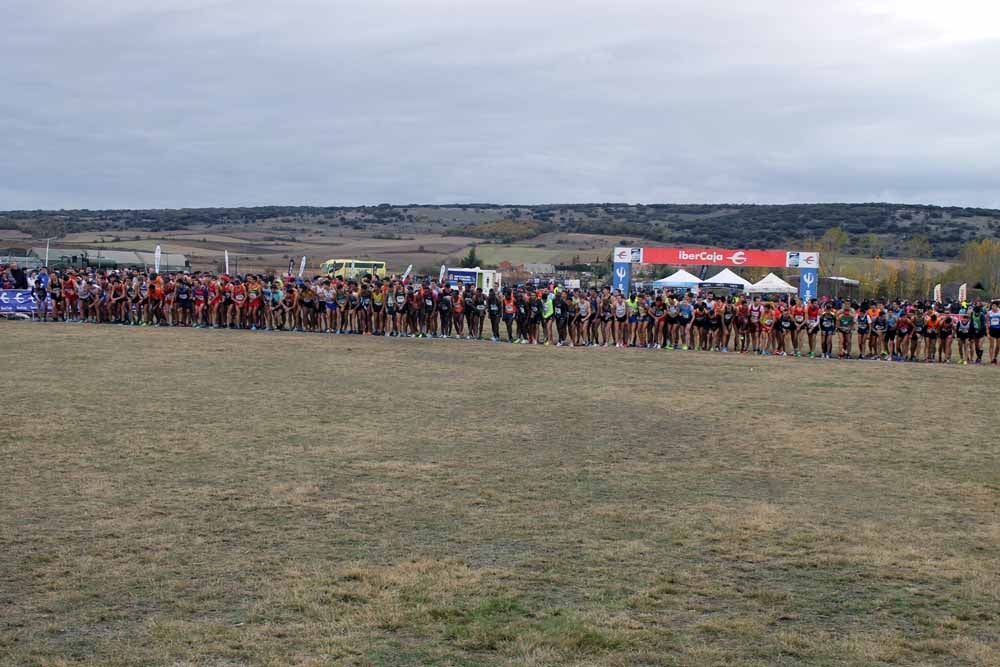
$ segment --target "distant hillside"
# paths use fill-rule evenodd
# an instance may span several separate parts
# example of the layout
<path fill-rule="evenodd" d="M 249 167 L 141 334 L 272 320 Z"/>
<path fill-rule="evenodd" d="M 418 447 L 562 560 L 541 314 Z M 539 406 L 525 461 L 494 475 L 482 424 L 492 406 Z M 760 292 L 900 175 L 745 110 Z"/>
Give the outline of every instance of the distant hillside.
<path fill-rule="evenodd" d="M 21 230 L 37 239 L 89 231 L 113 232 L 137 229 L 165 231 L 201 226 L 300 222 L 304 224 L 369 230 L 375 233 L 435 233 L 478 237 L 505 244 L 547 233 L 585 233 L 637 238 L 653 243 L 688 244 L 755 248 L 810 247 L 832 228 L 844 229 L 849 238 L 846 251 L 854 254 L 894 256 L 926 256 L 941 259 L 955 258 L 965 242 L 1000 237 L 1000 210 L 875 203 L 863 204 L 730 205 L 637 205 L 603 204 L 526 206 L 480 204 L 444 206 L 427 205 L 351 207 L 275 207 L 148 210 L 117 210 L 9 211 L 0 213 L 0 229 Z"/>

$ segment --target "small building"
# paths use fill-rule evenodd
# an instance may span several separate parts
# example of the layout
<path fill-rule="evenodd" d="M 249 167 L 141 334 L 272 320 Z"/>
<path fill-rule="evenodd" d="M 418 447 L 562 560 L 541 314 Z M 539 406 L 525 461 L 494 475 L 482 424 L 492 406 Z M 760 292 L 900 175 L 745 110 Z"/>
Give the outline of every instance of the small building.
<path fill-rule="evenodd" d="M 28 270 L 39 268 L 43 263 L 38 257 L 34 256 L 28 248 L 14 247 L 8 247 L 0 249 L 0 264 L 9 264 L 16 263 L 20 268 Z"/>
<path fill-rule="evenodd" d="M 550 263 L 526 263 L 522 265 L 521 270 L 532 275 L 552 275 L 556 273 L 555 265 Z"/>

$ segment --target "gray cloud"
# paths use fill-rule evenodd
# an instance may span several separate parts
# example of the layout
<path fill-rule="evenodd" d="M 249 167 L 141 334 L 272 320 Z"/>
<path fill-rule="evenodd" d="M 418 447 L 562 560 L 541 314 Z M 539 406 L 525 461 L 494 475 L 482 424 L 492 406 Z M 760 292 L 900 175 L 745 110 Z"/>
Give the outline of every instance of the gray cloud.
<path fill-rule="evenodd" d="M 1000 62 L 999 12 L 989 4 L 958 0 L 943 10 L 921 0 L 829 3 L 708 1 L 678 2 L 373 1 L 364 3 L 314 0 L 200 3 L 193 0 L 14 2 L 0 6 L 8 37 L 0 47 L 0 208 L 201 206 L 205 205 L 597 201 L 674 202 L 901 201 L 1000 207 L 1000 87 L 995 72 Z"/>

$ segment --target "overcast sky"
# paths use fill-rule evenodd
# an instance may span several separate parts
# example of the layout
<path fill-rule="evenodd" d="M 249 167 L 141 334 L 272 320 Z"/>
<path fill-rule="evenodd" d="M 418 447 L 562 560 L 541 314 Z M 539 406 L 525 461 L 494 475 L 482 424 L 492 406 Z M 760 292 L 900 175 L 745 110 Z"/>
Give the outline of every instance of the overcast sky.
<path fill-rule="evenodd" d="M 995 0 L 687 0 L 546 0 L 351 0 L 2 0 L 0 15 L 0 209 L 160 207 L 284 204 L 348 205 L 384 203 L 754 202 L 883 201 L 1000 207 L 1000 3 Z"/>

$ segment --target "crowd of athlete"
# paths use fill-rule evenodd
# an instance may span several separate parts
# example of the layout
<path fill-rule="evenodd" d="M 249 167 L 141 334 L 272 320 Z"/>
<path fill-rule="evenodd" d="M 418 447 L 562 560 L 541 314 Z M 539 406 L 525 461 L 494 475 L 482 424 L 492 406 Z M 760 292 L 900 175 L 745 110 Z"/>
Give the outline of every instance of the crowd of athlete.
<path fill-rule="evenodd" d="M 859 303 L 827 299 L 802 302 L 794 299 L 697 295 L 687 292 L 643 292 L 626 295 L 610 288 L 562 289 L 557 286 L 518 286 L 498 291 L 463 285 L 438 284 L 436 280 L 411 281 L 365 277 L 356 281 L 320 276 L 305 280 L 291 276 L 183 274 L 156 275 L 139 272 L 48 272 L 44 270 L 30 279 L 38 305 L 36 319 L 132 325 L 273 330 L 427 338 L 466 338 L 529 344 L 721 351 L 768 355 L 943 362 L 974 363 L 996 363 L 1000 349 L 1000 301 L 944 304 L 876 300 Z"/>

